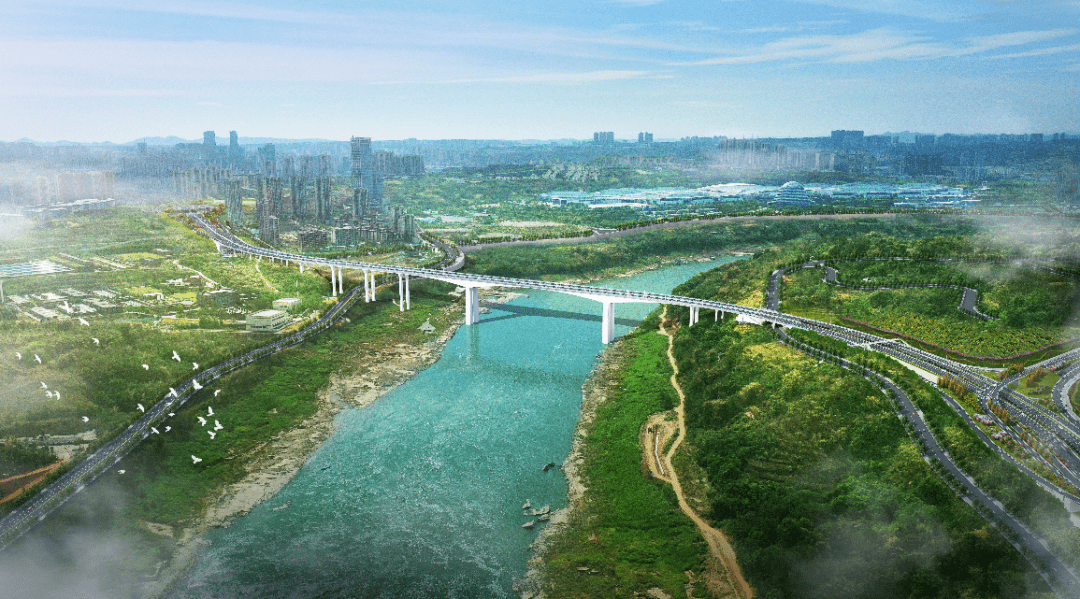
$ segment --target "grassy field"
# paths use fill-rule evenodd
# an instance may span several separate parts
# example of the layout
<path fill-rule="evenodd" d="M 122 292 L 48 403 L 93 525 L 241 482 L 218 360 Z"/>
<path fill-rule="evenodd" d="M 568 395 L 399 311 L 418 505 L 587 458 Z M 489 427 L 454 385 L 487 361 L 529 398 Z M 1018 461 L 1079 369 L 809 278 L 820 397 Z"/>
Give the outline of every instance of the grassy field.
<path fill-rule="evenodd" d="M 550 540 L 544 568 L 547 582 L 545 593 L 551 597 L 633 597 L 655 587 L 673 597 L 685 597 L 686 571 L 699 571 L 707 549 L 694 524 L 680 512 L 673 492 L 667 484 L 651 479 L 643 466 L 638 434 L 649 415 L 670 409 L 679 401 L 669 382 L 671 370 L 666 358 L 666 338 L 656 334 L 654 325 L 618 342 L 624 354 L 621 370 L 604 383 L 611 388 L 604 403 L 599 406 L 592 424 L 588 426 L 582 452 L 585 464 L 581 474 L 586 491 L 579 509 L 573 512 L 567 529 Z"/>
<path fill-rule="evenodd" d="M 1028 597 L 1039 580 L 1019 555 L 941 482 L 914 449 L 888 398 L 859 377 L 778 346 L 760 329 L 706 321 L 680 330 L 675 345 L 687 397 L 687 418 L 697 462 L 708 473 L 713 522 L 733 537 L 740 563 L 761 597 Z M 975 452 L 957 422 L 949 422 L 942 434 L 958 440 L 953 450 L 960 454 Z M 1047 507 L 1030 508 L 1027 495 L 1012 494 L 1005 499 L 1032 516 Z M 994 468 L 990 477 L 1008 475 Z M 693 293 L 692 284 L 680 290 Z"/>

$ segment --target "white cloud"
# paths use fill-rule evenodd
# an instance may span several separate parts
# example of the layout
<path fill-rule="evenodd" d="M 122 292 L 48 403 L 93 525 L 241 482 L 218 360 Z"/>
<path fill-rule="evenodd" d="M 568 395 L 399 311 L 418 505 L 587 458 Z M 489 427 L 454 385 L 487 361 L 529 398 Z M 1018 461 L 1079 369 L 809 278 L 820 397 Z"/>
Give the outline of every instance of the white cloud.
<path fill-rule="evenodd" d="M 781 39 L 744 52 L 730 53 L 691 64 L 749 64 L 782 61 L 804 61 L 809 60 L 838 63 L 864 63 L 885 60 L 937 59 L 983 53 L 1005 47 L 1024 45 L 1075 34 L 1076 29 L 1058 29 L 1043 31 L 1025 31 L 968 38 L 961 43 L 937 41 L 926 35 L 902 32 L 887 28 L 880 28 L 853 34 L 798 36 Z"/>
<path fill-rule="evenodd" d="M 605 81 L 646 78 L 670 78 L 669 74 L 646 71 L 616 70 L 599 70 L 601 71 L 579 72 L 533 73 L 533 74 L 471 79 L 451 80 L 446 83 L 539 83 L 574 84 L 591 83 Z"/>
<path fill-rule="evenodd" d="M 1049 55 L 1064 52 L 1075 52 L 1080 51 L 1080 44 L 1071 44 L 1073 45 L 1060 46 L 1045 48 L 1023 52 L 990 56 L 989 58 L 999 59 L 1016 58 L 1039 56 Z"/>

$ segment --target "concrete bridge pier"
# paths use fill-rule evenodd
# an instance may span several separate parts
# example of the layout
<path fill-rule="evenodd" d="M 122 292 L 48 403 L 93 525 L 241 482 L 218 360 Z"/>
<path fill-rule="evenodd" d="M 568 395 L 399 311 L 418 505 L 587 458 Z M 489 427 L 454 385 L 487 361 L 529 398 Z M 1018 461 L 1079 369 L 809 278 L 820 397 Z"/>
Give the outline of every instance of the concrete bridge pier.
<path fill-rule="evenodd" d="M 692 326 L 699 321 L 699 313 L 700 307 L 694 306 L 690 306 L 690 319 L 689 326 Z"/>
<path fill-rule="evenodd" d="M 342 267 L 338 266 L 338 282 L 339 290 L 338 288 L 339 293 L 344 293 L 343 274 Z"/>
<path fill-rule="evenodd" d="M 374 302 L 376 298 L 375 271 L 371 270 L 367 272 L 369 280 L 368 289 L 371 298 L 367 301 Z"/>
<path fill-rule="evenodd" d="M 611 343 L 614 339 L 614 302 L 610 301 L 600 300 L 603 306 L 602 317 L 602 343 L 606 345 Z"/>
<path fill-rule="evenodd" d="M 408 275 L 403 275 L 398 272 L 399 302 L 399 311 L 403 311 L 407 309 L 411 309 L 410 295 L 409 290 L 409 282 Z"/>
<path fill-rule="evenodd" d="M 465 286 L 465 325 L 478 324 L 479 320 L 479 300 L 478 287 L 474 286 Z"/>
<path fill-rule="evenodd" d="M 333 266 L 330 267 L 331 275 L 331 282 L 332 296 L 337 298 L 337 287 L 335 270 Z"/>

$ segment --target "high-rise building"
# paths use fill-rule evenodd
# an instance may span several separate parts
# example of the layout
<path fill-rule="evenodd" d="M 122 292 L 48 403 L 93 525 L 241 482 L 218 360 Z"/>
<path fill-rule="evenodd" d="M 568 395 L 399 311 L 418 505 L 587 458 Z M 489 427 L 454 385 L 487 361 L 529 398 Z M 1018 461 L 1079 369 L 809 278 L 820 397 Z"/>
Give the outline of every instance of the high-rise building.
<path fill-rule="evenodd" d="M 268 177 L 276 176 L 276 150 L 274 145 L 269 143 L 262 146 L 258 149 L 259 160 L 258 164 L 263 176 Z"/>
<path fill-rule="evenodd" d="M 216 137 L 214 131 L 205 131 L 203 135 L 203 143 L 205 147 L 212 148 L 216 148 Z"/>
<path fill-rule="evenodd" d="M 648 132 L 640 132 L 638 135 L 638 143 L 653 143 L 653 134 Z"/>
<path fill-rule="evenodd" d="M 230 225 L 239 227 L 243 225 L 242 199 L 241 196 L 241 180 L 234 178 L 226 181 L 225 214 L 226 220 Z"/>
<path fill-rule="evenodd" d="M 594 132 L 594 143 L 601 144 L 609 144 L 614 143 L 614 132 Z"/>
<path fill-rule="evenodd" d="M 242 158 L 242 154 L 238 142 L 238 136 L 236 131 L 230 131 L 229 136 L 230 136 L 229 155 L 229 164 L 234 168 L 238 167 Z"/>
<path fill-rule="evenodd" d="M 331 218 L 331 176 L 332 162 L 330 154 L 323 154 L 318 156 L 318 174 L 316 179 L 315 216 L 316 220 L 321 223 L 329 223 Z"/>
<path fill-rule="evenodd" d="M 367 190 L 368 204 L 373 211 L 381 211 L 382 189 L 382 177 L 376 169 L 375 161 L 371 149 L 371 137 L 351 137 L 351 183 L 354 188 L 362 188 Z"/>

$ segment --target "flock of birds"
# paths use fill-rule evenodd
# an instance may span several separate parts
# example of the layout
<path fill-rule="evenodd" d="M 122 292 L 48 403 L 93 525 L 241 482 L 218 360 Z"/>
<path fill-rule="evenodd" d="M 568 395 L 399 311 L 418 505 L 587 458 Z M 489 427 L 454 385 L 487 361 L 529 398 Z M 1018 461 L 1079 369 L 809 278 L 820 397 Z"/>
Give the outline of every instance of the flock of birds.
<path fill-rule="evenodd" d="M 40 381 L 41 387 L 46 393 L 46 397 L 56 400 L 60 400 L 60 392 L 54 389 L 50 389 L 44 381 Z M 206 432 L 213 440 L 219 431 L 225 429 L 218 419 L 214 419 L 214 426 Z M 151 434 L 158 434 L 167 433 L 172 430 L 172 426 L 165 426 L 163 431 L 159 431 L 156 427 L 150 426 Z M 200 425 L 204 427 L 210 422 L 200 415 L 196 417 Z M 183 361 L 176 350 L 172 350 L 172 359 L 178 362 Z M 192 380 L 193 387 L 197 391 L 204 387 L 196 380 Z M 78 320 L 82 326 L 90 326 L 90 323 L 79 316 Z M 193 464 L 198 464 L 203 459 L 191 454 Z M 95 346 L 100 346 L 100 338 L 90 337 Z M 146 409 L 142 403 L 138 403 L 137 408 L 140 412 L 145 413 Z M 170 387 L 170 395 L 174 397 L 180 397 L 175 389 Z M 36 352 L 33 359 L 39 364 L 44 363 Z M 192 362 L 192 371 L 199 371 L 199 363 Z M 212 407 L 208 407 L 207 418 L 215 415 Z M 16 360 L 22 360 L 23 356 L 21 352 L 15 351 Z M 91 419 L 85 415 L 81 417 L 84 423 L 88 423 Z M 150 365 L 143 362 L 142 366 L 144 370 L 149 371 Z M 221 393 L 221 388 L 214 391 L 215 398 Z M 176 416 L 174 412 L 168 412 L 168 417 Z M 127 471 L 122 469 L 117 471 L 121 475 Z"/>

